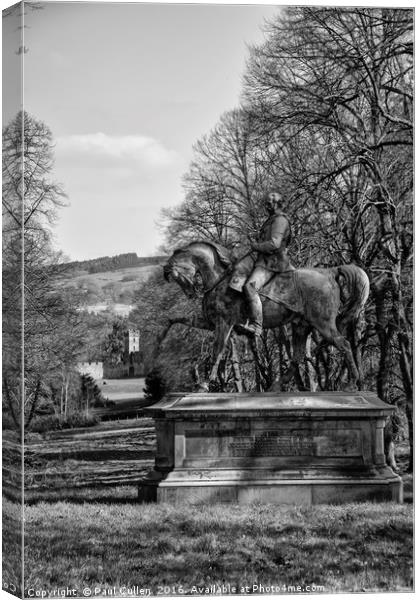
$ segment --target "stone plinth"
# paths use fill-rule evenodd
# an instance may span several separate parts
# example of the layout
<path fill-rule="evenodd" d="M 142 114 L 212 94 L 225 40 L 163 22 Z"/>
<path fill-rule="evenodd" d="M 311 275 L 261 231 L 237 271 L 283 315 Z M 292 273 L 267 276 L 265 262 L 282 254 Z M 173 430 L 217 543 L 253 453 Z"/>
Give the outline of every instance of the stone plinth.
<path fill-rule="evenodd" d="M 386 418 L 394 410 L 371 393 L 321 392 L 317 393 L 172 394 L 144 411 L 155 419 L 157 439 L 157 452 L 154 471 L 139 486 L 139 500 L 175 503 L 209 503 L 220 502 L 298 504 L 338 503 L 369 500 L 402 502 L 402 480 L 385 463 L 383 433 Z"/>

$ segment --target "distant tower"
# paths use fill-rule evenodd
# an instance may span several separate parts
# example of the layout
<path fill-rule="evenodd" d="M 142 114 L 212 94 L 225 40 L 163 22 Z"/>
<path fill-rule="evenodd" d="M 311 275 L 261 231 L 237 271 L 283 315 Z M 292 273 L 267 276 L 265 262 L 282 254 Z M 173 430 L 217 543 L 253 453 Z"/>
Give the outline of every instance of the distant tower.
<path fill-rule="evenodd" d="M 124 348 L 121 358 L 122 359 L 117 365 L 104 364 L 104 378 L 110 378 L 139 377 L 144 377 L 144 367 L 142 353 L 140 350 L 140 331 L 133 328 L 131 328 L 123 332 Z"/>
<path fill-rule="evenodd" d="M 129 356 L 135 353 L 140 351 L 140 334 L 139 330 L 135 329 L 128 329 L 124 334 L 124 350 L 127 356 Z"/>

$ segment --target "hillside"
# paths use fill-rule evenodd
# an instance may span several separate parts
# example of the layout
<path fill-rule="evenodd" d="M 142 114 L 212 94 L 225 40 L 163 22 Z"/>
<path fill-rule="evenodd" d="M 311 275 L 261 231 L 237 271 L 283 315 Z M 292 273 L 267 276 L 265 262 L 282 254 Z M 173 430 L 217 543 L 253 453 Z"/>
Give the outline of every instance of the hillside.
<path fill-rule="evenodd" d="M 108 309 L 116 314 L 127 315 L 132 307 L 133 296 L 136 289 L 154 273 L 159 272 L 167 257 L 139 257 L 134 253 L 112 257 L 102 257 L 97 259 L 67 263 L 65 271 L 57 281 L 58 286 L 72 292 L 76 292 L 82 300 L 83 307 L 90 312 L 101 312 Z"/>
<path fill-rule="evenodd" d="M 165 256 L 142 257 L 138 257 L 137 254 L 132 252 L 133 253 L 126 253 L 113 256 L 107 256 L 81 261 L 74 261 L 66 263 L 66 267 L 75 271 L 85 271 L 89 273 L 97 273 L 129 268 L 148 266 L 162 264 L 165 260 Z"/>

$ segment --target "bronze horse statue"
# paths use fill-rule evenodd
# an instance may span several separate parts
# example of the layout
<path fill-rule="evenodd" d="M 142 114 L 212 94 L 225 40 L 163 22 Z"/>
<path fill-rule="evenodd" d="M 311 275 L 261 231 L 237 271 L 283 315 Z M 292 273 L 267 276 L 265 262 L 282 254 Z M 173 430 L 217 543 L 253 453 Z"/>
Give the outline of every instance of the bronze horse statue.
<path fill-rule="evenodd" d="M 305 359 L 305 342 L 312 328 L 316 329 L 326 342 L 338 348 L 344 355 L 349 375 L 349 387 L 354 390 L 359 379 L 359 372 L 354 359 L 350 343 L 343 335 L 344 327 L 358 318 L 367 300 L 369 292 L 369 280 L 366 273 L 356 265 L 352 264 L 328 268 L 300 268 L 281 273 L 273 273 L 273 278 L 259 291 L 263 307 L 263 328 L 275 328 L 291 322 L 297 326 L 293 328 L 293 362 L 297 364 Z M 195 241 L 175 251 L 164 266 L 164 276 L 167 281 L 173 280 L 179 284 L 188 298 L 195 298 L 204 287 L 202 306 L 204 319 L 201 326 L 215 331 L 213 351 L 213 365 L 209 380 L 209 384 L 217 379 L 218 366 L 225 352 L 232 332 L 242 333 L 240 324 L 245 322 L 247 317 L 247 307 L 243 294 L 230 288 L 229 281 L 234 263 L 227 249 L 217 244 L 206 241 Z M 242 268 L 252 270 L 253 260 L 249 255 L 245 260 L 241 259 Z M 257 351 L 255 340 L 253 350 Z"/>

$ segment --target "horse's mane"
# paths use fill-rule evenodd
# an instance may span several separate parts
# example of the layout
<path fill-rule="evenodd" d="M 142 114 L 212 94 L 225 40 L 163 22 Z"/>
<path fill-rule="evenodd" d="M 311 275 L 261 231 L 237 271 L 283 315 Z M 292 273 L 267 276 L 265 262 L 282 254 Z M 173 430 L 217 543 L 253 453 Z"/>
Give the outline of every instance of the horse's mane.
<path fill-rule="evenodd" d="M 187 251 L 190 246 L 194 244 L 204 244 L 209 246 L 214 249 L 222 265 L 227 267 L 232 264 L 232 260 L 231 255 L 228 249 L 217 243 L 212 241 L 206 240 L 196 240 L 189 243 L 185 246 L 175 250 L 174 255 L 181 252 Z"/>

